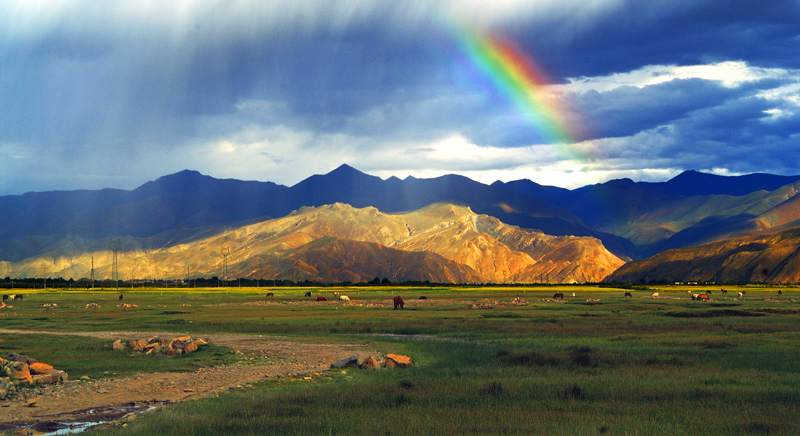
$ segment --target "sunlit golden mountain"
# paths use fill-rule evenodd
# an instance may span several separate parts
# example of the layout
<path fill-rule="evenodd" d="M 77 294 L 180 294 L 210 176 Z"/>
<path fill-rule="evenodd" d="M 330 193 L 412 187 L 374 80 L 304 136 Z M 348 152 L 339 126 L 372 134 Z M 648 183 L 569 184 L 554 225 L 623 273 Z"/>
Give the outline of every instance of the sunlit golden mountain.
<path fill-rule="evenodd" d="M 302 208 L 284 217 L 233 228 L 207 237 L 187 238 L 188 242 L 154 247 L 151 242 L 130 237 L 122 238 L 118 258 L 119 272 L 122 279 L 206 277 L 241 278 L 287 279 L 295 281 L 350 282 L 368 281 L 376 277 L 387 278 L 394 282 L 419 281 L 462 283 L 488 282 L 505 283 L 543 282 L 554 283 L 599 282 L 625 262 L 610 252 L 594 237 L 554 236 L 505 224 L 493 217 L 474 213 L 468 207 L 437 203 L 409 213 L 386 214 L 373 207 L 356 208 L 340 203 L 330 205 Z M 36 257 L 17 262 L 0 263 L 0 274 L 20 277 L 43 276 L 71 278 L 88 277 L 94 260 L 95 278 L 111 278 L 111 252 L 105 248 L 94 251 L 51 253 L 46 257 Z"/>

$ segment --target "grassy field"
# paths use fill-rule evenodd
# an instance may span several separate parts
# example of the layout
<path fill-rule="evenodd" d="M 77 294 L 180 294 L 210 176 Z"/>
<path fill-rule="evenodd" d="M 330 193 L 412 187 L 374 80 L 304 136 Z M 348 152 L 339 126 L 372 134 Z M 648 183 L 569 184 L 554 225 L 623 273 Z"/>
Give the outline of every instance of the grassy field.
<path fill-rule="evenodd" d="M 669 286 L 631 292 L 634 298 L 623 298 L 624 290 L 577 286 L 573 287 L 448 289 L 442 288 L 266 289 L 146 290 L 125 290 L 125 302 L 139 305 L 134 309 L 117 308 L 119 293 L 27 293 L 23 302 L 0 312 L 0 327 L 69 331 L 120 330 L 178 331 L 192 333 L 234 332 L 281 335 L 300 340 L 354 342 L 380 351 L 411 355 L 416 366 L 405 370 L 356 371 L 296 382 L 267 380 L 256 386 L 215 398 L 180 404 L 142 417 L 125 428 L 101 432 L 116 434 L 351 434 L 414 435 L 425 434 L 706 435 L 800 434 L 800 359 L 796 358 L 800 342 L 800 288 L 729 287 L 727 296 L 715 288 Z M 33 355 L 50 355 L 57 366 L 69 368 L 72 377 L 101 377 L 140 371 L 189 370 L 199 366 L 229 363 L 237 359 L 222 348 L 211 348 L 190 359 L 159 360 L 160 367 L 149 367 L 150 359 L 122 359 L 103 344 L 85 340 L 45 340 L 43 336 L 13 335 L 0 339 L 0 356 L 10 350 Z M 335 302 L 315 305 L 302 295 L 309 290 L 331 296 L 335 290 L 349 296 L 354 304 L 346 306 Z M 81 364 L 79 356 L 88 352 L 114 369 L 107 374 Z M 472 307 L 477 300 L 508 302 L 517 296 L 528 301 L 527 306 Z M 384 302 L 399 294 L 410 302 L 403 311 L 365 303 Z M 711 289 L 713 302 L 694 302 L 687 293 Z M 554 292 L 564 292 L 565 302 L 548 301 Z M 430 304 L 414 305 L 420 295 L 428 296 Z M 102 305 L 100 309 L 85 309 L 92 302 Z M 58 309 L 41 307 L 56 302 Z M 743 300 L 735 294 L 746 289 Z M 660 297 L 649 297 L 657 289 Z"/>

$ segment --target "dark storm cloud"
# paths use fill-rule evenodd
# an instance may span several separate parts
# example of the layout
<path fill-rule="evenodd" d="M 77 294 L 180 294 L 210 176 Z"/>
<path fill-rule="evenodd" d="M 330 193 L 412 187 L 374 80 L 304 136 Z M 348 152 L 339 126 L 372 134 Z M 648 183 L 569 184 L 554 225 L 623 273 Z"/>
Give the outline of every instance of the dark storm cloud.
<path fill-rule="evenodd" d="M 542 137 L 518 109 L 486 88 L 465 79 L 453 51 L 459 48 L 444 22 L 456 21 L 468 29 L 479 29 L 513 38 L 556 83 L 634 71 L 653 65 L 698 65 L 740 60 L 750 67 L 800 69 L 800 2 L 780 0 L 759 4 L 747 1 L 513 1 L 501 2 L 412 0 L 395 4 L 370 0 L 309 2 L 245 1 L 187 3 L 54 1 L 46 9 L 24 1 L 0 4 L 0 194 L 35 189 L 129 187 L 188 166 L 216 176 L 247 177 L 268 170 L 275 181 L 287 183 L 351 159 L 378 160 L 368 154 L 405 146 L 417 151 L 456 135 L 489 150 L 540 144 Z M 722 162 L 723 157 L 705 159 L 729 168 L 756 167 L 760 162 L 748 151 L 757 142 L 774 148 L 764 152 L 766 169 L 797 135 L 797 110 L 783 94 L 773 101 L 758 93 L 791 85 L 791 76 L 731 84 L 691 77 L 654 84 L 637 84 L 606 89 L 569 91 L 587 132 L 581 139 L 627 138 L 631 141 L 657 137 L 650 155 L 688 155 L 663 144 L 725 143 L 726 159 L 747 159 L 747 163 Z M 217 172 L 220 143 L 240 154 L 244 148 L 265 161 L 243 157 Z M 630 146 L 626 167 L 660 165 Z M 317 166 L 300 175 L 292 162 L 310 161 L 302 153 L 319 155 Z M 426 159 L 407 160 L 421 169 L 447 171 L 446 159 L 440 158 L 436 168 L 425 168 Z M 514 165 L 504 157 L 490 160 L 498 170 Z M 90 168 L 76 178 L 74 168 Z M 671 158 L 669 165 L 679 168 L 683 164 Z M 124 158 L 124 169 L 113 162 Z"/>

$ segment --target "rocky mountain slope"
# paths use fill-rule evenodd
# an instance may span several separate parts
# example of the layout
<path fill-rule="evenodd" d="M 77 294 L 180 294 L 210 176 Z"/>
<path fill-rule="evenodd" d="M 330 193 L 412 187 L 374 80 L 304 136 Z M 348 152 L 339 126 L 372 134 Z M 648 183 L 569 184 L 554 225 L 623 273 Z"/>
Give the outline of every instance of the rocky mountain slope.
<path fill-rule="evenodd" d="M 598 282 L 625 262 L 604 248 L 600 240 L 590 237 L 554 236 L 505 224 L 493 217 L 476 214 L 466 207 L 449 204 L 434 204 L 414 212 L 399 214 L 386 214 L 373 207 L 359 209 L 338 203 L 320 207 L 306 207 L 284 217 L 239 227 L 205 238 L 161 248 L 149 248 L 132 238 L 124 238 L 119 256 L 120 273 L 123 277 L 182 278 L 188 276 L 224 276 L 227 262 L 227 277 L 270 278 L 332 282 L 359 282 L 382 276 L 393 281 L 470 282 L 536 282 L 567 283 Z M 111 254 L 107 249 L 92 253 L 81 253 L 67 259 L 61 258 L 49 265 L 49 259 L 36 258 L 0 266 L 0 276 L 13 271 L 19 276 L 34 276 L 44 263 L 54 277 L 88 277 L 94 256 L 96 278 L 110 278 Z"/>
<path fill-rule="evenodd" d="M 800 228 L 794 228 L 788 231 L 741 238 L 730 239 L 684 248 L 669 250 L 647 259 L 639 260 L 628 263 L 609 276 L 605 281 L 634 283 L 658 281 L 711 281 L 721 283 L 731 282 L 740 283 L 796 283 L 800 281 Z"/>

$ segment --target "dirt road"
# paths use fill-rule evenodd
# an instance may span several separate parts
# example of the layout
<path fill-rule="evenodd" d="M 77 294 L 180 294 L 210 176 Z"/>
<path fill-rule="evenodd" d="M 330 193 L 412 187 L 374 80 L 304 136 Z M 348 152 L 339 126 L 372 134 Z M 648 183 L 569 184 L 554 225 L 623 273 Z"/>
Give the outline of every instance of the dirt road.
<path fill-rule="evenodd" d="M 71 380 L 67 383 L 43 386 L 32 390 L 26 390 L 11 401 L 0 401 L 0 431 L 12 424 L 16 428 L 21 423 L 29 423 L 50 421 L 67 422 L 81 420 L 93 409 L 109 410 L 118 407 L 116 415 L 125 414 L 123 406 L 135 403 L 143 406 L 178 402 L 186 400 L 215 396 L 233 387 L 238 387 L 267 378 L 280 377 L 303 377 L 330 370 L 330 363 L 355 355 L 362 359 L 370 355 L 378 357 L 379 353 L 366 351 L 355 346 L 339 344 L 319 344 L 294 342 L 276 337 L 264 337 L 257 335 L 202 334 L 213 342 L 253 356 L 253 360 L 246 363 L 222 367 L 202 368 L 190 373 L 150 373 L 133 376 L 98 380 Z M 109 346 L 115 339 L 129 339 L 153 336 L 180 336 L 188 333 L 175 332 L 87 332 L 68 334 L 109 339 Z M 0 334 L 65 334 L 61 332 L 29 331 L 0 329 Z M 40 398 L 33 408 L 26 405 L 34 397 Z M 46 356 L 31 356 L 46 361 Z"/>

